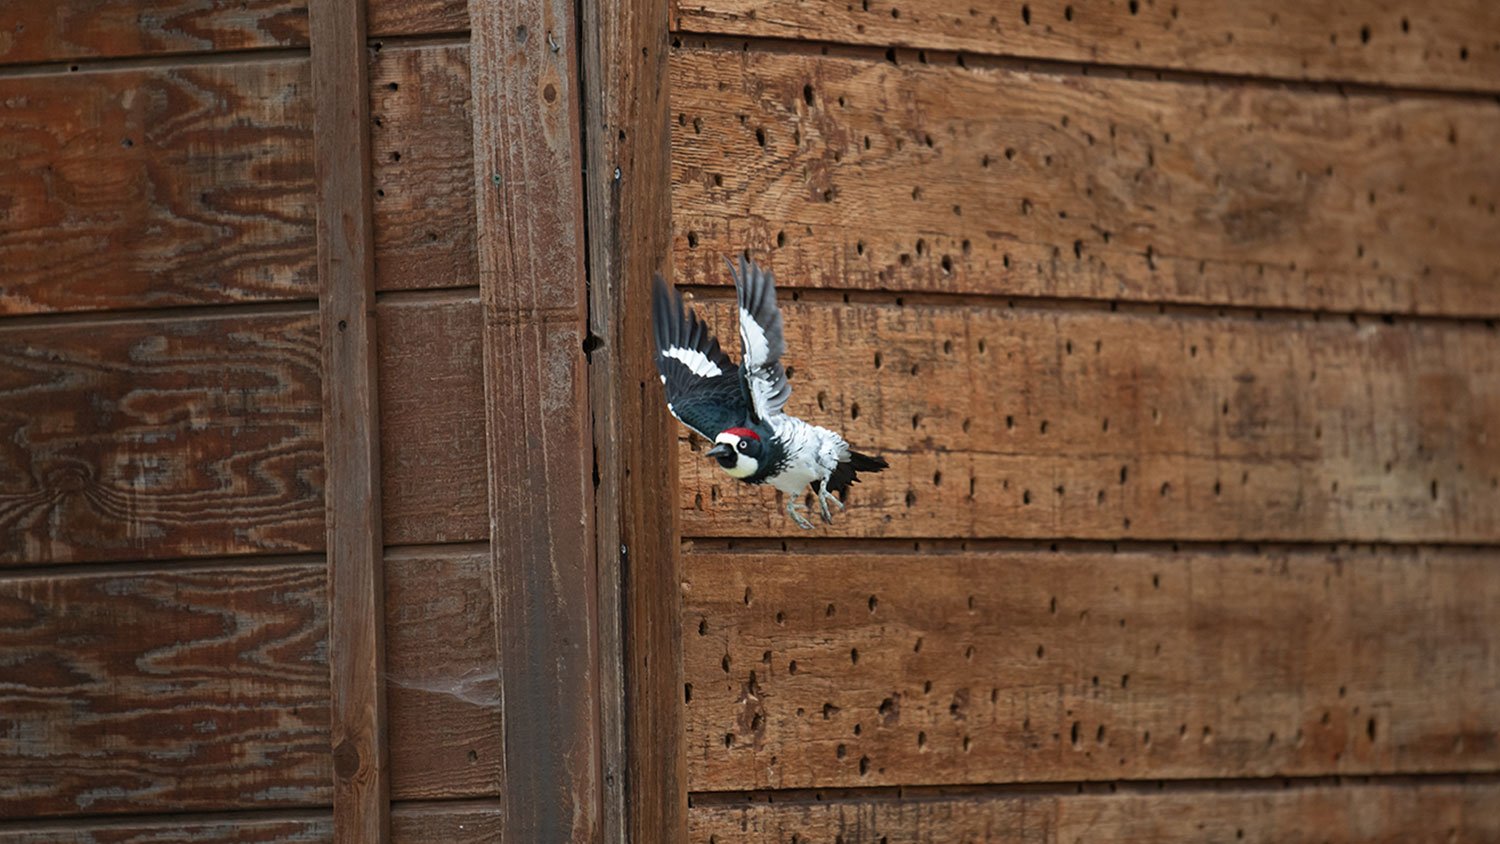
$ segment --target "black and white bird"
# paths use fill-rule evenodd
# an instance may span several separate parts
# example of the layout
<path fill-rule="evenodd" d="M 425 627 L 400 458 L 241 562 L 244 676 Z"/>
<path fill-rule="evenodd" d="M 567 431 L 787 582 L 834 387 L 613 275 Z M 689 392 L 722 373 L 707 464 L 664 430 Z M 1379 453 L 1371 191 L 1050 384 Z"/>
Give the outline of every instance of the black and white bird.
<path fill-rule="evenodd" d="M 743 360 L 738 366 L 725 354 L 706 326 L 658 274 L 655 280 L 653 307 L 657 364 L 670 412 L 681 422 L 715 444 L 706 452 L 729 476 L 750 484 L 770 484 L 787 495 L 787 513 L 803 529 L 814 527 L 802 514 L 801 497 L 810 484 L 825 523 L 833 523 L 829 504 L 844 508 L 837 496 L 858 480 L 858 472 L 878 472 L 889 466 L 883 458 L 856 453 L 838 433 L 782 412 L 792 390 L 780 361 L 785 348 L 782 317 L 776 302 L 773 275 L 741 255 L 738 266 L 729 263 L 737 292 L 739 328 Z"/>

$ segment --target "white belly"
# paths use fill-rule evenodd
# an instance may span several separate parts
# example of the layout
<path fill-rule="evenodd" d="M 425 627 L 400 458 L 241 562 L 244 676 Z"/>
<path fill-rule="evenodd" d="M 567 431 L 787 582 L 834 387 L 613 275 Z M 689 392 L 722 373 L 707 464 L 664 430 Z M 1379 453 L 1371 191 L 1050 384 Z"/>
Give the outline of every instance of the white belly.
<path fill-rule="evenodd" d="M 790 495 L 799 495 L 812 481 L 823 478 L 823 472 L 820 467 L 810 462 L 802 461 L 797 461 L 788 466 L 783 472 L 769 481 L 776 488 Z"/>

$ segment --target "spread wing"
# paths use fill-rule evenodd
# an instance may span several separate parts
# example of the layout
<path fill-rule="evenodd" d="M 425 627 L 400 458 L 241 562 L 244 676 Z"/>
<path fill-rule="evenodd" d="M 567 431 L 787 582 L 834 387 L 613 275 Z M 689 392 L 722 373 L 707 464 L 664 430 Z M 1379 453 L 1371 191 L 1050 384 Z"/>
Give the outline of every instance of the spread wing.
<path fill-rule="evenodd" d="M 779 359 L 785 350 L 782 319 L 776 300 L 773 274 L 763 270 L 742 255 L 737 266 L 730 264 L 737 292 L 739 325 L 744 359 L 742 366 L 746 386 L 756 418 L 763 419 L 780 414 L 792 391 Z"/>
<path fill-rule="evenodd" d="M 684 306 L 680 294 L 670 289 L 659 274 L 653 281 L 653 317 L 656 352 L 655 359 L 670 411 L 679 421 L 710 441 L 722 431 L 743 423 L 748 413 L 748 405 L 738 369 L 693 310 Z"/>

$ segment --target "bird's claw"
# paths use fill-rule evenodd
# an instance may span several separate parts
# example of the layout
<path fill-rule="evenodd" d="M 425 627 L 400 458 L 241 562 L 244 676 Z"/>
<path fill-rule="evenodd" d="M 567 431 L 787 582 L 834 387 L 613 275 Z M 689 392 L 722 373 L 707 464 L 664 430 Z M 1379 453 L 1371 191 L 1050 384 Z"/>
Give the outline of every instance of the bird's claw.
<path fill-rule="evenodd" d="M 787 503 L 787 511 L 790 517 L 802 528 L 806 530 L 810 530 L 814 529 L 814 525 L 801 515 L 800 510 L 795 501 L 789 499 Z"/>
<path fill-rule="evenodd" d="M 844 504 L 839 498 L 825 488 L 819 490 L 817 496 L 822 518 L 824 522 L 831 525 L 833 520 L 828 504 L 833 503 L 840 511 L 844 510 Z"/>

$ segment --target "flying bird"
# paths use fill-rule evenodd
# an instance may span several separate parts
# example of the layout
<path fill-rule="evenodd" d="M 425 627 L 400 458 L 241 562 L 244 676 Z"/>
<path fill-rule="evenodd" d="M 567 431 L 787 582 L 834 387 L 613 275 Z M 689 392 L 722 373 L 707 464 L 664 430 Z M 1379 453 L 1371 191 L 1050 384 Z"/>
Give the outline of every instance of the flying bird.
<path fill-rule="evenodd" d="M 855 452 L 839 434 L 783 412 L 792 391 L 780 359 L 785 349 L 782 317 L 776 302 L 773 274 L 741 255 L 738 265 L 728 262 L 737 292 L 739 330 L 743 360 L 736 366 L 698 316 L 657 274 L 653 294 L 653 316 L 657 354 L 655 359 L 671 414 L 686 426 L 715 444 L 706 453 L 731 477 L 750 484 L 769 484 L 787 495 L 786 513 L 803 529 L 812 529 L 799 502 L 809 484 L 815 493 L 823 522 L 833 524 L 829 505 L 844 506 L 837 496 L 858 480 L 859 472 L 874 473 L 889 467 L 885 459 Z"/>

